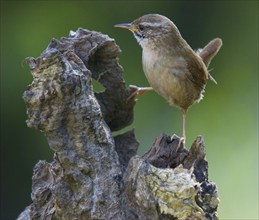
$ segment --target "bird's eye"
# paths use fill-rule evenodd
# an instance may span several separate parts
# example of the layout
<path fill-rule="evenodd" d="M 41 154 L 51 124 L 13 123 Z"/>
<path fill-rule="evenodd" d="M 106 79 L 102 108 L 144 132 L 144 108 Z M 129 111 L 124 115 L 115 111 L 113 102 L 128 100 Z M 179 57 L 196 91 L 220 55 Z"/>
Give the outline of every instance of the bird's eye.
<path fill-rule="evenodd" d="M 139 25 L 139 30 L 142 31 L 144 30 L 144 25 L 139 24 L 141 25 Z"/>

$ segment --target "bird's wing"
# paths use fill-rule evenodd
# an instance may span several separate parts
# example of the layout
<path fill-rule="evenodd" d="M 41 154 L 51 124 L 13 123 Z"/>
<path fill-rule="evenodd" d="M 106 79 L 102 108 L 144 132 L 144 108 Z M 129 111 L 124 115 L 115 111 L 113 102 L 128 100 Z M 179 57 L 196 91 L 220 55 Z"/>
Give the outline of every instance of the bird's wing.
<path fill-rule="evenodd" d="M 192 51 L 193 53 L 190 54 L 190 56 L 186 57 L 187 67 L 187 77 L 195 84 L 199 87 L 203 88 L 207 81 L 210 77 L 206 67 L 201 58 Z"/>

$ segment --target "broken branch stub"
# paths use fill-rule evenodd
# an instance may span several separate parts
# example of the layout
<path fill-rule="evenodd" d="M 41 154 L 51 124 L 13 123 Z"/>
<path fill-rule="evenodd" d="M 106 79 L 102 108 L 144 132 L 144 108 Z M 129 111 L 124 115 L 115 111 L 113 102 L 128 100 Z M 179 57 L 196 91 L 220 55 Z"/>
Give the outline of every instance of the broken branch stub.
<path fill-rule="evenodd" d="M 154 195 L 159 197 L 156 200 L 160 209 L 167 214 L 169 213 L 178 219 L 218 219 L 217 214 L 217 209 L 219 201 L 216 184 L 208 180 L 208 164 L 205 158 L 205 146 L 202 136 L 198 136 L 191 146 L 190 150 L 185 149 L 182 144 L 179 146 L 180 138 L 175 135 L 172 138 L 166 135 L 160 135 L 155 141 L 152 147 L 143 157 L 148 164 L 152 165 L 149 169 L 156 173 L 155 175 L 149 175 L 154 179 L 150 179 L 152 183 L 151 190 Z"/>
<path fill-rule="evenodd" d="M 27 59 L 34 80 L 28 87 L 23 96 L 27 109 L 27 126 L 43 131 L 50 147 L 55 152 L 53 162 L 40 161 L 35 165 L 32 181 L 32 202 L 17 219 L 144 219 L 217 219 L 217 207 L 218 203 L 216 185 L 208 181 L 207 163 L 204 158 L 205 154 L 202 138 L 197 139 L 190 151 L 182 147 L 175 149 L 178 137 L 171 141 L 165 136 L 159 136 L 151 150 L 142 157 L 136 156 L 138 144 L 135 138 L 134 129 L 112 138 L 112 131 L 116 131 L 128 126 L 133 122 L 133 109 L 135 104 L 135 100 L 128 100 L 131 90 L 127 88 L 122 76 L 122 69 L 118 62 L 119 48 L 111 38 L 100 33 L 79 28 L 76 32 L 71 32 L 67 38 L 53 39 L 40 57 Z M 104 86 L 104 92 L 93 92 L 92 79 L 96 80 Z"/>

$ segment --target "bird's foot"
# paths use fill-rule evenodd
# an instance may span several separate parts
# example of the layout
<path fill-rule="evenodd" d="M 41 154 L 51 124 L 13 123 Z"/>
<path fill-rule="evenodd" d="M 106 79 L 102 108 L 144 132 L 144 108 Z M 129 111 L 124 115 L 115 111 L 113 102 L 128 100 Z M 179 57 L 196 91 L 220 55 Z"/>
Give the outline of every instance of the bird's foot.
<path fill-rule="evenodd" d="M 148 91 L 152 91 L 154 89 L 151 87 L 138 87 L 134 85 L 130 85 L 129 87 L 131 91 L 131 95 L 129 96 L 127 100 L 130 100 L 134 98 L 135 99 L 139 96 L 143 94 Z"/>
<path fill-rule="evenodd" d="M 184 148 L 185 144 L 185 139 L 186 141 L 185 137 L 181 137 L 179 140 L 178 146 L 178 150 L 180 146 L 181 147 L 182 144 Z"/>
<path fill-rule="evenodd" d="M 178 144 L 176 148 L 176 152 L 175 150 L 176 153 L 180 148 L 184 148 L 185 146 L 185 137 L 178 137 L 178 136 L 174 134 L 171 138 L 171 141 L 175 140 L 173 139 L 179 140 Z"/>

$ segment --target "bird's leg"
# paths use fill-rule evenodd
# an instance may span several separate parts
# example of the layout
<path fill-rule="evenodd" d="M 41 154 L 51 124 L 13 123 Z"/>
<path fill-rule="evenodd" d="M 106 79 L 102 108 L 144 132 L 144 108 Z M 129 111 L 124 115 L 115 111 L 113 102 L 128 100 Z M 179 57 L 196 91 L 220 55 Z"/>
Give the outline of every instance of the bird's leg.
<path fill-rule="evenodd" d="M 130 85 L 129 88 L 130 88 L 132 92 L 130 96 L 129 95 L 128 100 L 132 99 L 133 97 L 134 99 L 148 91 L 150 91 L 155 90 L 151 87 L 138 87 L 134 85 Z"/>
<path fill-rule="evenodd" d="M 184 109 L 182 109 L 182 130 L 183 128 L 182 132 L 182 136 L 179 141 L 179 142 L 178 146 L 179 148 L 182 143 L 184 147 L 186 139 L 186 110 Z"/>

